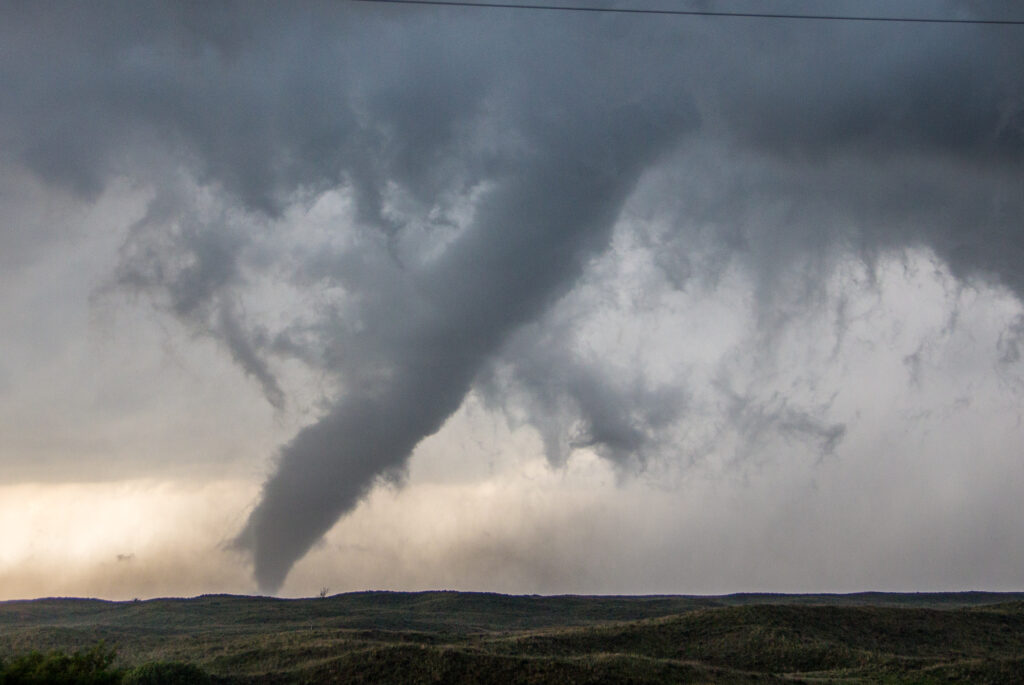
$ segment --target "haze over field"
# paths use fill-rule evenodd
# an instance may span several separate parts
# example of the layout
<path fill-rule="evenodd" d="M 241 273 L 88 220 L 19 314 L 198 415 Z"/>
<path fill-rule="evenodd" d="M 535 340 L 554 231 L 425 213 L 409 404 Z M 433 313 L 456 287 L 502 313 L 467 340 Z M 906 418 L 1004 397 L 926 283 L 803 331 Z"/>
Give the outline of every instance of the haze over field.
<path fill-rule="evenodd" d="M 1024 26 L 647 16 L 337 2 L 304 5 L 6 3 L 0 7 L 0 547 L 0 598 L 52 595 L 145 596 L 223 592 L 301 595 L 366 588 L 451 588 L 527 593 L 708 593 L 776 591 L 1019 589 L 1024 586 L 1021 404 L 1024 380 Z M 831 14 L 1023 19 L 1003 2 L 832 2 Z M 763 3 L 707 1 L 700 9 L 768 11 Z M 813 4 L 779 0 L 770 11 L 809 12 Z"/>

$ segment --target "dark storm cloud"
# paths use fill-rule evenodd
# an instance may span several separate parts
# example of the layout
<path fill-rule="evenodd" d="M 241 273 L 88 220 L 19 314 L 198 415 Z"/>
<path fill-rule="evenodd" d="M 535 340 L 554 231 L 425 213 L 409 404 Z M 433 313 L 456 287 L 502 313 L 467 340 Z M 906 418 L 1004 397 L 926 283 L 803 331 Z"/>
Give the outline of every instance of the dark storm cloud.
<path fill-rule="evenodd" d="M 98 9 L 83 5 L 6 5 L 2 12 L 0 133 L 5 165 L 20 165 L 68 192 L 94 198 L 114 176 L 128 176 L 153 192 L 149 213 L 133 230 L 122 251 L 121 284 L 149 292 L 187 324 L 216 337 L 277 407 L 285 402 L 273 358 L 294 356 L 338 379 L 340 389 L 321 417 L 282 447 L 276 467 L 239 541 L 252 552 L 260 586 L 274 591 L 292 566 L 383 475 L 400 472 L 416 443 L 437 430 L 496 359 L 510 369 L 506 384 L 480 385 L 490 399 L 520 395 L 527 420 L 539 427 L 551 460 L 564 461 L 567 450 L 586 446 L 619 463 L 639 462 L 686 409 L 686 392 L 582 362 L 569 346 L 531 347 L 531 335 L 511 337 L 571 290 L 609 243 L 624 208 L 640 201 L 668 227 L 648 240 L 671 287 L 686 289 L 695 273 L 711 282 L 729 266 L 740 266 L 754 277 L 760 329 L 776 331 L 812 300 L 838 259 L 849 254 L 871 262 L 889 251 L 928 248 L 960 278 L 986 278 L 1024 296 L 1024 169 L 1024 94 L 1020 74 L 1024 51 L 1018 28 L 701 21 L 350 5 L 250 6 L 131 4 Z M 752 442 L 767 431 L 814 442 L 824 454 L 836 450 L 845 428 L 774 398 L 766 402 L 724 390 L 724 419 Z M 292 249 L 277 240 L 290 208 L 309 206 L 325 191 L 337 189 L 354 203 L 353 220 L 335 228 L 346 240 Z M 331 301 L 282 323 L 252 320 L 245 302 L 263 277 L 334 294 Z M 1017 338 L 1008 336 L 1003 357 L 1014 357 Z"/>
<path fill-rule="evenodd" d="M 1015 29 L 988 31 L 977 27 L 881 26 L 835 23 L 802 30 L 789 24 L 778 32 L 785 45 L 764 36 L 751 47 L 737 47 L 710 65 L 718 80 L 705 88 L 705 101 L 717 103 L 715 125 L 741 149 L 751 152 L 764 167 L 745 171 L 745 187 L 711 196 L 722 202 L 706 209 L 713 221 L 734 224 L 722 236 L 738 229 L 741 236 L 729 238 L 774 264 L 792 254 L 831 249 L 836 243 L 870 258 L 882 250 L 923 245 L 938 254 L 959 277 L 989 277 L 1021 294 L 1021 242 L 1019 214 L 1024 192 L 1019 172 L 1024 154 L 1024 86 L 1012 65 L 1020 63 L 1024 49 Z M 777 230 L 765 230 L 765 220 L 749 221 L 749 213 L 779 214 Z M 984 16 L 998 16 L 999 6 L 988 5 Z M 759 236 L 742 230 L 750 221 Z M 922 16 L 935 9 L 917 6 Z"/>

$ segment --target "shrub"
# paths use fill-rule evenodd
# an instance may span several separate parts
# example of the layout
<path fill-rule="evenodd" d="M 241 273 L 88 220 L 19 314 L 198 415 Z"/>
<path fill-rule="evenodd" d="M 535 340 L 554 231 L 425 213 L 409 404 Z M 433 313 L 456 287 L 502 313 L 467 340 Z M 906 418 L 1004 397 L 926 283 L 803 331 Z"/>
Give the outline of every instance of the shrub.
<path fill-rule="evenodd" d="M 122 681 L 124 685 L 202 685 L 212 682 L 210 676 L 200 668 L 192 664 L 177 662 L 152 662 L 131 669 L 125 673 Z"/>
<path fill-rule="evenodd" d="M 105 643 L 101 642 L 89 649 L 76 651 L 70 655 L 55 650 L 45 654 L 35 651 L 15 657 L 8 664 L 0 664 L 0 684 L 5 685 L 34 685 L 44 683 L 58 685 L 115 685 L 121 681 L 121 671 L 111 668 L 116 656 L 115 650 L 106 647 Z"/>

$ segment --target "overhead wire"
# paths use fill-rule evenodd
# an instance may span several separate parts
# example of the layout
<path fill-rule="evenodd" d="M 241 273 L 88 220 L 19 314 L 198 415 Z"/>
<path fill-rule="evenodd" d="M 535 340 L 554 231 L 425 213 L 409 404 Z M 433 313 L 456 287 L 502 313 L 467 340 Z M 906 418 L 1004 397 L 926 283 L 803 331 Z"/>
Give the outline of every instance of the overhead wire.
<path fill-rule="evenodd" d="M 707 10 L 685 10 L 661 8 L 619 7 L 606 7 L 575 5 L 560 5 L 510 2 L 479 2 L 472 0 L 349 0 L 355 2 L 382 4 L 460 7 L 571 12 L 588 12 L 645 15 L 668 15 L 758 19 L 878 22 L 902 23 L 1024 26 L 1024 19 L 980 19 L 960 18 L 850 15 L 787 13 L 753 12 L 731 12 Z"/>

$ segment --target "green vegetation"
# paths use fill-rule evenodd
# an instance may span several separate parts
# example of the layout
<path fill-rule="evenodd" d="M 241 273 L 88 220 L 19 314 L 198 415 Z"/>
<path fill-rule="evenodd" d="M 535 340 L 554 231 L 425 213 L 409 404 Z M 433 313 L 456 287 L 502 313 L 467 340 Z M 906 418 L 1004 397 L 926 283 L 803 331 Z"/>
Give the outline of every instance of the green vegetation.
<path fill-rule="evenodd" d="M 18 655 L 6 662 L 0 660 L 0 685 L 204 685 L 213 683 L 213 679 L 200 668 L 192 664 L 173 662 L 151 662 L 130 669 L 114 668 L 117 653 L 101 642 L 90 648 L 76 651 L 69 655 L 58 650 L 53 650 L 46 654 L 36 651 Z"/>
<path fill-rule="evenodd" d="M 1024 683 L 1024 595 L 974 593 L 826 595 L 735 595 L 723 597 L 520 597 L 480 593 L 397 593 L 373 592 L 300 600 L 223 596 L 126 602 L 54 599 L 0 603 L 0 685 L 19 683 L 323 683 L 766 683 L 770 682 L 899 683 Z"/>
<path fill-rule="evenodd" d="M 0 661 L 0 684 L 5 685 L 114 685 L 121 682 L 121 672 L 111 668 L 115 658 L 114 650 L 109 650 L 102 642 L 90 648 L 77 651 L 69 655 L 55 650 L 45 654 L 38 651 L 32 651 L 15 657 L 6 662 Z"/>
<path fill-rule="evenodd" d="M 131 669 L 124 673 L 121 683 L 125 685 L 203 685 L 212 682 L 212 678 L 200 668 L 192 664 L 176 662 L 151 662 Z"/>

